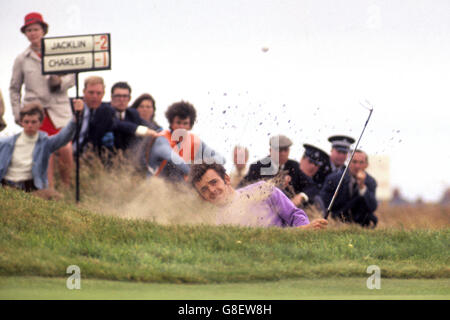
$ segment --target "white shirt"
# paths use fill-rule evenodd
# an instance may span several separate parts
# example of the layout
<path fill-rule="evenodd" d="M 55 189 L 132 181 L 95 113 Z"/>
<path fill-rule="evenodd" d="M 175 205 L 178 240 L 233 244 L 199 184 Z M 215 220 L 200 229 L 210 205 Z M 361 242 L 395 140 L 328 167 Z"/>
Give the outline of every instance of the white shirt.
<path fill-rule="evenodd" d="M 38 138 L 38 133 L 31 137 L 27 136 L 23 131 L 16 141 L 10 164 L 6 173 L 4 179 L 16 182 L 28 180 L 32 179 L 32 169 L 33 159 L 32 157 L 34 148 Z"/>
<path fill-rule="evenodd" d="M 349 189 L 350 187 L 350 194 L 352 197 L 353 193 L 353 185 L 358 182 L 357 181 L 356 178 L 351 175 Z M 359 187 L 359 185 L 357 189 L 360 196 L 364 196 L 367 190 L 367 186 L 365 184 L 361 190 Z"/>

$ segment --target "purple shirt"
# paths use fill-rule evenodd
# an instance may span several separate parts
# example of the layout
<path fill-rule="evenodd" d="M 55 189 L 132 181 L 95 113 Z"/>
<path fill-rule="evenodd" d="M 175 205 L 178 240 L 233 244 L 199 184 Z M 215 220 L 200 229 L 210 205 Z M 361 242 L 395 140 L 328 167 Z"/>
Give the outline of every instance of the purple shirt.
<path fill-rule="evenodd" d="M 296 207 L 292 202 L 279 188 L 262 181 L 237 190 L 236 191 L 234 197 L 230 204 L 219 213 L 218 218 L 220 224 L 235 224 L 247 226 L 256 226 L 267 227 L 271 226 L 284 227 L 295 227 L 310 224 L 309 220 L 304 211 Z"/>

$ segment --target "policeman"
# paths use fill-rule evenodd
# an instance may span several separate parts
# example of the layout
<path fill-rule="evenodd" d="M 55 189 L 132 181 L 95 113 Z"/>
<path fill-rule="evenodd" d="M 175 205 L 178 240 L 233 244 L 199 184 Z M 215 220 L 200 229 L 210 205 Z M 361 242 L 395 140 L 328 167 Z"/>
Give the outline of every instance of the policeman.
<path fill-rule="evenodd" d="M 356 140 L 351 137 L 343 135 L 335 135 L 328 138 L 328 140 L 332 146 L 330 155 L 328 160 L 321 166 L 316 174 L 313 179 L 319 186 L 321 188 L 325 180 L 326 176 L 333 172 L 335 172 L 341 168 L 345 168 L 345 162 L 348 156 L 349 151 L 351 146 Z"/>
<path fill-rule="evenodd" d="M 331 216 L 347 223 L 357 223 L 367 228 L 372 224 L 375 228 L 378 220 L 375 214 L 377 207 L 376 192 L 377 184 L 375 179 L 366 172 L 368 165 L 368 157 L 366 153 L 360 150 L 356 150 L 347 172 L 342 181 L 342 185 L 337 194 L 331 210 Z M 336 190 L 344 170 L 339 170 L 328 175 L 320 192 L 320 196 L 327 207 L 330 203 Z"/>
<path fill-rule="evenodd" d="M 324 209 L 323 203 L 318 195 L 320 190 L 319 185 L 312 179 L 318 171 L 329 159 L 328 154 L 319 148 L 310 144 L 304 144 L 303 146 L 305 150 L 303 155 L 300 161 L 299 168 L 292 180 L 292 185 L 297 194 L 291 199 L 297 207 L 304 206 L 315 205 L 319 210 L 323 211 Z"/>

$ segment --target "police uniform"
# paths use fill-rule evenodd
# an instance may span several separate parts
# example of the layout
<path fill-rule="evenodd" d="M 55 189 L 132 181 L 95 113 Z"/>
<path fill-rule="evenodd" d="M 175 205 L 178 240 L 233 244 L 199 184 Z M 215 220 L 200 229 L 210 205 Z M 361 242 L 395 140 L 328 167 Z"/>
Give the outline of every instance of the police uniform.
<path fill-rule="evenodd" d="M 315 205 L 318 210 L 323 211 L 325 209 L 321 200 L 319 196 L 320 189 L 319 185 L 315 182 L 313 178 L 307 175 L 301 170 L 299 165 L 299 170 L 296 171 L 296 175 L 293 177 L 292 182 L 293 187 L 297 194 L 299 193 L 303 193 L 307 195 L 308 199 L 306 206 Z M 307 157 L 309 160 L 317 165 L 322 166 L 328 159 L 329 161 L 329 156 L 321 149 L 309 144 L 304 144 L 303 146 L 305 150 L 303 157 Z"/>
<path fill-rule="evenodd" d="M 337 167 L 331 162 L 329 155 L 326 159 L 325 157 L 323 163 L 316 174 L 312 179 L 318 184 L 319 188 L 323 188 L 322 187 L 326 177 L 333 172 L 337 172 L 336 171 L 342 167 Z M 328 140 L 331 144 L 333 148 L 338 150 L 344 152 L 348 153 L 350 150 L 350 146 L 356 141 L 351 137 L 343 135 L 335 135 L 329 137 Z M 345 169 L 345 165 L 341 166 Z"/>

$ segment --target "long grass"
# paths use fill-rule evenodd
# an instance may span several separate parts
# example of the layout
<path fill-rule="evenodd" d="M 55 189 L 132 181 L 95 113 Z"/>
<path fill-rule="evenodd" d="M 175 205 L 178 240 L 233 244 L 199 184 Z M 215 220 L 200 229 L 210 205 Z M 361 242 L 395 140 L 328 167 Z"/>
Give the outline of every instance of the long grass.
<path fill-rule="evenodd" d="M 381 205 L 377 213 L 380 219 L 378 229 L 369 230 L 331 220 L 327 231 L 304 231 L 296 229 L 263 228 L 248 228 L 232 226 L 215 226 L 216 215 L 214 208 L 202 202 L 188 186 L 168 184 L 159 179 L 146 179 L 133 172 L 129 162 L 119 157 L 114 166 L 107 170 L 93 157 L 89 163 L 82 161 L 80 176 L 81 203 L 74 205 L 74 188 L 63 191 L 63 201 L 46 201 L 31 195 L 9 189 L 0 189 L 0 275 L 15 275 L 64 277 L 68 265 L 79 265 L 85 278 L 163 282 L 213 283 L 303 278 L 365 277 L 368 265 L 379 265 L 385 278 L 450 278 L 449 255 L 450 250 L 449 208 L 433 206 L 397 208 Z M 310 219 L 321 216 L 317 211 L 307 210 Z"/>
<path fill-rule="evenodd" d="M 323 231 L 304 231 L 297 229 L 263 228 L 249 228 L 226 226 L 214 226 L 203 224 L 161 224 L 141 219 L 126 219 L 110 215 L 99 215 L 60 201 L 46 201 L 24 193 L 8 189 L 0 189 L 0 275 L 25 275 L 55 277 L 64 277 L 68 265 L 79 265 L 85 278 L 183 283 L 212 283 L 303 278 L 352 277 L 365 276 L 368 265 L 378 265 L 386 278 L 446 278 L 450 277 L 449 260 L 450 233 L 448 228 L 437 230 L 400 230 L 391 229 L 369 230 L 353 227 Z"/>
<path fill-rule="evenodd" d="M 129 218 L 136 218 L 148 220 L 163 224 L 185 224 L 214 223 L 214 218 L 211 214 L 212 208 L 200 200 L 195 192 L 186 185 L 180 184 L 168 184 L 157 178 L 147 179 L 136 173 L 133 167 L 133 162 L 119 155 L 110 169 L 105 169 L 98 159 L 91 155 L 87 155 L 88 161 L 81 161 L 80 180 L 81 200 L 80 207 L 84 208 L 97 213 Z M 391 206 L 387 203 L 381 202 L 376 213 L 379 219 L 377 229 L 384 229 L 399 228 L 404 230 L 419 229 L 441 229 L 450 227 L 450 206 L 443 206 L 436 204 L 408 205 L 404 206 Z M 75 182 L 73 178 L 72 188 L 63 190 L 63 200 L 70 205 L 75 202 Z M 329 229 L 345 229 L 349 226 L 330 219 Z M 310 219 L 321 217 L 321 213 L 312 208 L 305 209 Z"/>

